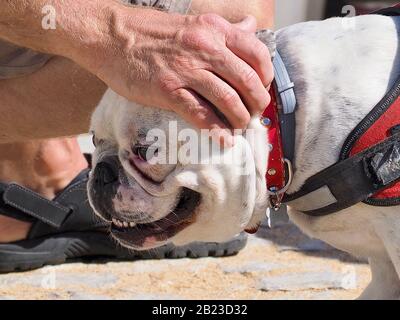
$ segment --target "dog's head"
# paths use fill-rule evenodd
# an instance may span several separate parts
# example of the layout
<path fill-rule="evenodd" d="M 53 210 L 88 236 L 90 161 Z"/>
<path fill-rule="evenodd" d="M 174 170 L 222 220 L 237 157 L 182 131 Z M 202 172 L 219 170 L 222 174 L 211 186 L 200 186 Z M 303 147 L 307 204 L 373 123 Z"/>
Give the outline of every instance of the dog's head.
<path fill-rule="evenodd" d="M 122 244 L 137 249 L 149 249 L 171 242 L 181 245 L 196 241 L 208 241 L 219 242 L 227 240 L 245 229 L 252 229 L 256 227 L 265 212 L 266 198 L 265 172 L 267 159 L 266 134 L 258 119 L 253 120 L 248 130 L 241 135 L 236 135 L 234 148 L 222 148 L 214 143 L 207 132 L 194 129 L 172 112 L 144 107 L 128 101 L 109 90 L 93 115 L 92 126 L 96 148 L 93 158 L 92 170 L 88 187 L 90 203 L 100 217 L 110 222 L 112 236 Z"/>
<path fill-rule="evenodd" d="M 246 229 L 252 231 L 257 228 L 266 212 L 267 196 L 265 177 L 267 165 L 267 152 L 266 133 L 258 118 L 254 118 L 246 131 L 235 136 L 235 144 L 233 148 L 221 148 L 210 139 L 210 134 L 195 129 L 179 118 L 175 113 L 153 108 L 147 108 L 128 101 L 109 89 L 92 117 L 92 130 L 96 147 L 93 157 L 92 170 L 88 187 L 90 203 L 98 215 L 110 223 L 112 236 L 122 244 L 139 250 L 157 247 L 169 242 L 180 246 L 194 241 L 223 242 Z M 273 32 L 265 30 L 258 33 L 258 38 L 268 46 L 272 57 L 275 52 L 275 40 Z"/>

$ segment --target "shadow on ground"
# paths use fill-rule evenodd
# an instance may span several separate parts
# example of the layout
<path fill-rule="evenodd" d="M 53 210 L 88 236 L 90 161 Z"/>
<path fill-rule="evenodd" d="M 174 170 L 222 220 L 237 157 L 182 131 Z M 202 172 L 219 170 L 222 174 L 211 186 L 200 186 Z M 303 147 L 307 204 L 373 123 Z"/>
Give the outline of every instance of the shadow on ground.
<path fill-rule="evenodd" d="M 289 251 L 293 251 L 300 252 L 308 256 L 320 257 L 330 259 L 337 259 L 344 262 L 359 263 L 367 263 L 362 259 L 357 258 L 334 248 L 320 240 L 310 238 L 306 235 L 296 226 L 290 222 L 282 222 L 270 229 L 265 221 L 261 226 L 255 237 L 267 240 L 277 245 L 280 252 Z"/>

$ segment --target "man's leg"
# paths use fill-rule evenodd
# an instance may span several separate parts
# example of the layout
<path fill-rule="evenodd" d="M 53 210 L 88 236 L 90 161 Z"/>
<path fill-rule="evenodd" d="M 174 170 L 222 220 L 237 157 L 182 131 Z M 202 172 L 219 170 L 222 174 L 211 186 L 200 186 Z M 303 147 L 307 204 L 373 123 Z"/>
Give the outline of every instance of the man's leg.
<path fill-rule="evenodd" d="M 87 132 L 92 111 L 97 105 L 105 91 L 106 87 L 100 80 L 68 59 L 57 57 L 53 57 L 44 67 L 32 74 L 13 79 L 0 80 L 0 95 L 2 99 L 1 104 L 9 109 L 14 110 L 12 118 L 7 114 L 2 113 L 0 136 L 0 142 L 18 142 L 31 140 L 33 133 L 35 138 L 43 139 L 48 138 L 71 136 Z"/>
<path fill-rule="evenodd" d="M 26 187 L 50 199 L 54 198 L 57 193 L 61 191 L 84 169 L 88 166 L 86 159 L 82 154 L 75 138 L 66 138 L 64 139 L 56 139 L 9 144 L 0 144 L 0 181 L 5 182 L 13 182 Z M 12 242 L 25 239 L 30 229 L 31 224 L 0 215 L 0 243 Z"/>
<path fill-rule="evenodd" d="M 55 137 L 87 132 L 92 108 L 96 106 L 106 89 L 105 85 L 95 77 L 67 59 L 55 57 L 36 73 L 19 78 L 0 81 L 0 94 L 3 98 L 1 104 L 7 104 L 20 111 L 19 117 L 4 122 L 1 132 L 10 133 L 17 142 L 4 144 L 0 144 L 0 182 L 15 182 L 51 199 L 60 191 L 82 170 L 88 165 L 79 148 L 76 138 L 68 138 L 27 141 L 31 132 L 36 132 L 40 137 L 41 127 L 50 127 Z M 10 242 L 25 239 L 31 224 L 0 215 L 0 243 Z M 32 116 L 36 119 L 35 124 L 28 121 Z"/>
<path fill-rule="evenodd" d="M 15 181 L 51 199 L 57 191 L 62 190 L 77 173 L 87 165 L 78 147 L 76 139 L 63 139 L 20 142 L 29 140 L 33 131 L 36 137 L 49 138 L 48 131 L 53 137 L 72 135 L 87 132 L 91 112 L 95 108 L 106 88 L 103 83 L 83 69 L 66 59 L 56 57 L 51 60 L 40 70 L 31 75 L 15 79 L 0 81 L 0 93 L 3 103 L 20 112 L 18 116 L 8 120 L 6 115 L 2 114 L 0 141 L 16 141 L 12 144 L 0 144 L 0 181 Z M 197 14 L 211 12 L 217 13 L 233 21 L 239 20 L 248 14 L 252 14 L 258 18 L 260 28 L 271 27 L 273 19 L 273 1 L 265 0 L 235 0 L 225 1 L 203 0 L 194 0 L 190 12 Z M 29 229 L 29 224 L 0 216 L 0 242 L 9 242 L 24 239 Z"/>

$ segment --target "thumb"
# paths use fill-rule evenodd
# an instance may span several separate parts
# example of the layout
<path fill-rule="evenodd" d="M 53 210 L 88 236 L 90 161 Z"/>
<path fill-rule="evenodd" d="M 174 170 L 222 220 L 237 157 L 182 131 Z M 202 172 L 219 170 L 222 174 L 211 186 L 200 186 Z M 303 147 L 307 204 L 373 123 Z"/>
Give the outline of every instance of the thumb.
<path fill-rule="evenodd" d="M 252 33 L 256 32 L 257 28 L 257 21 L 255 17 L 248 15 L 245 19 L 240 22 L 234 25 L 243 31 Z"/>

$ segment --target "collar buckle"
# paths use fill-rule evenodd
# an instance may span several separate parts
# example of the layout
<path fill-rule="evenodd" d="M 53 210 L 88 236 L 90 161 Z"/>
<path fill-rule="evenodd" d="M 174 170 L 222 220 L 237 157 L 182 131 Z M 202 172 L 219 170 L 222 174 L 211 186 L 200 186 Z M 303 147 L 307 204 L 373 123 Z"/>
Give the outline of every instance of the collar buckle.
<path fill-rule="evenodd" d="M 283 188 L 279 189 L 275 186 L 271 186 L 268 190 L 268 194 L 270 198 L 270 201 L 271 207 L 274 211 L 278 211 L 281 207 L 282 205 L 282 201 L 286 192 L 288 191 L 293 181 L 293 166 L 291 161 L 287 159 L 284 159 L 287 169 L 287 174 L 288 178 L 287 182 Z"/>

